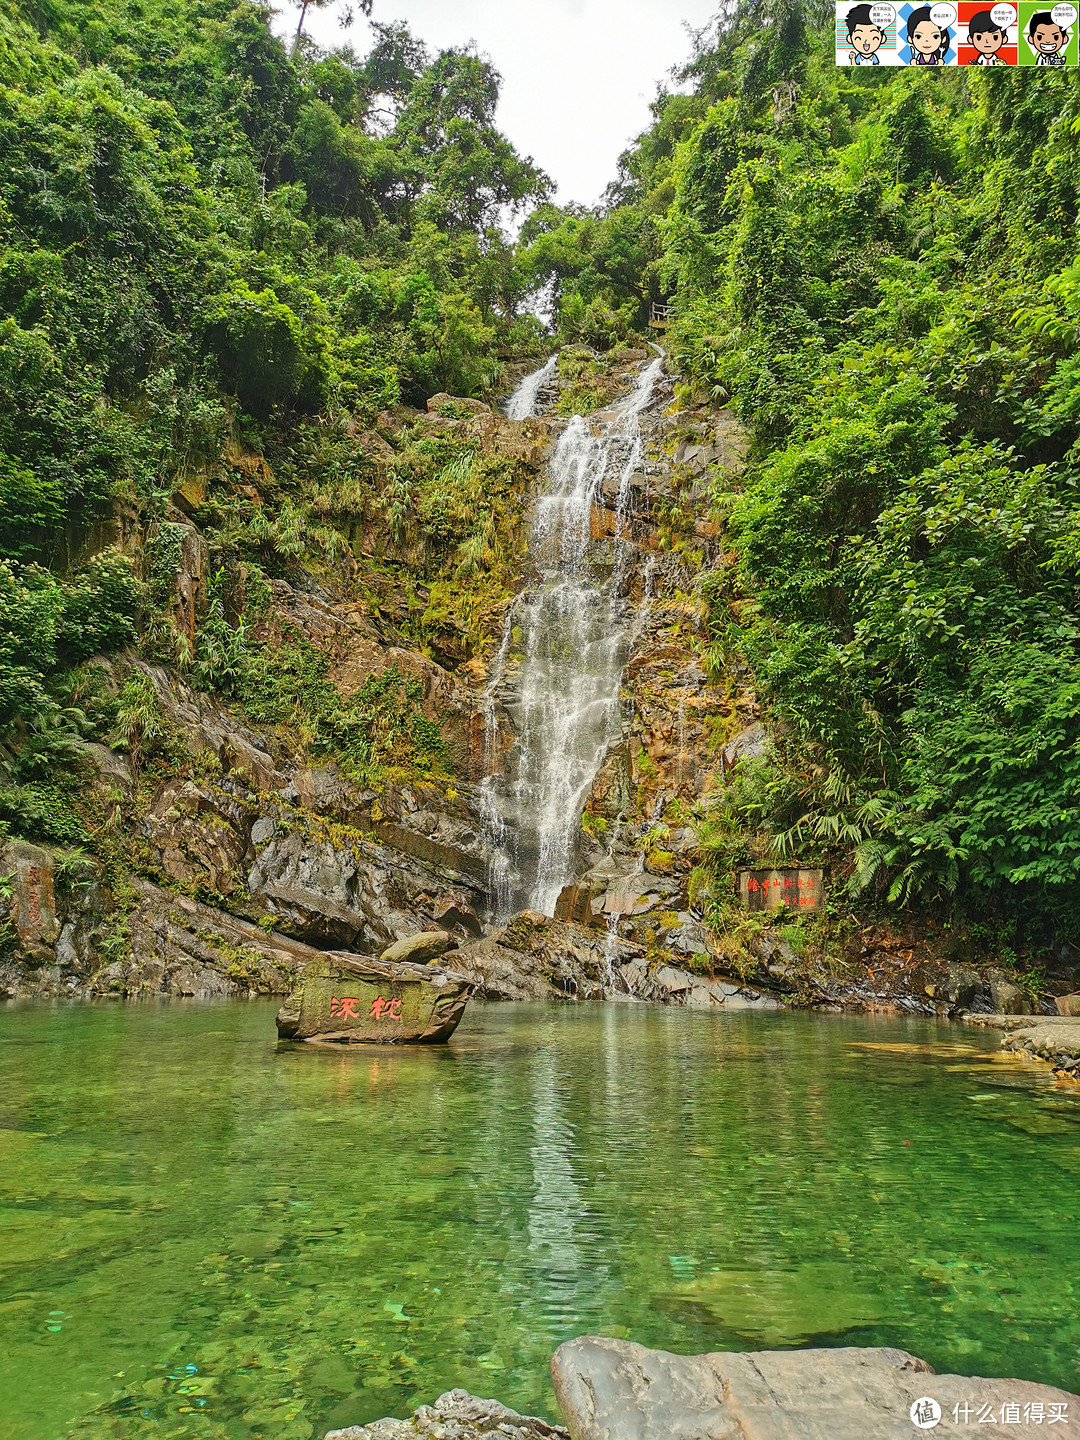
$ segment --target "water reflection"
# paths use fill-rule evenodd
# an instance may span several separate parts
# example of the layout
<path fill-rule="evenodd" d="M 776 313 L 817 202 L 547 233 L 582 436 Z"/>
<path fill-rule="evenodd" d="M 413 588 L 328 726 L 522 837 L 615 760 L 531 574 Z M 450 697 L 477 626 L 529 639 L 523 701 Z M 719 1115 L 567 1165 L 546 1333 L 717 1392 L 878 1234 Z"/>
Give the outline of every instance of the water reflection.
<path fill-rule="evenodd" d="M 534 1141 L 530 1149 L 534 1193 L 528 1209 L 528 1245 L 534 1298 L 549 1322 L 560 1326 L 572 1319 L 584 1264 L 575 1231 L 583 1207 L 572 1169 L 575 1137 L 560 1094 L 554 1049 L 547 1044 L 537 1052 L 532 1069 L 532 1122 Z"/>
<path fill-rule="evenodd" d="M 1074 1239 L 1080 1212 L 1080 1098 L 1035 1086 L 1035 1072 L 996 1057 L 996 1037 L 928 1023 L 800 1015 L 719 1017 L 636 1006 L 475 1006 L 448 1050 L 280 1051 L 273 1041 L 273 1004 L 17 1008 L 0 1013 L 0 1372 L 2 1440 L 161 1434 L 306 1440 L 332 1426 L 399 1412 L 456 1384 L 550 1414 L 546 1361 L 560 1339 L 592 1330 L 683 1350 L 822 1342 L 901 1344 L 941 1367 L 1080 1385 L 1080 1271 Z"/>

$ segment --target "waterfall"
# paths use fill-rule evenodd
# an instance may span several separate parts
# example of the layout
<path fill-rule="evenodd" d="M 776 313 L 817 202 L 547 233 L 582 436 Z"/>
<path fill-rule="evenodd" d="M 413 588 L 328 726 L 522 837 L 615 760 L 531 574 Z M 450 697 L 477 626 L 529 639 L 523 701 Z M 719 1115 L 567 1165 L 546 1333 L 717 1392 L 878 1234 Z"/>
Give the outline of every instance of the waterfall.
<path fill-rule="evenodd" d="M 515 742 L 502 769 L 489 744 L 490 771 L 480 790 L 490 848 L 493 898 L 500 914 L 523 907 L 551 914 L 562 886 L 573 876 L 583 806 L 599 768 L 620 727 L 619 687 L 630 635 L 630 610 L 624 595 L 630 549 L 625 534 L 633 477 L 642 467 L 645 452 L 638 419 L 650 400 L 664 362 L 657 358 L 642 371 L 631 394 L 617 407 L 613 417 L 596 430 L 576 415 L 561 434 L 548 470 L 546 487 L 536 504 L 528 552 L 538 578 L 513 604 L 488 685 L 489 727 L 494 738 L 494 706 L 500 700 L 515 729 Z M 614 532 L 594 543 L 594 510 L 603 490 L 614 495 Z M 531 375 L 518 389 L 516 400 L 536 377 Z"/>
<path fill-rule="evenodd" d="M 484 776 L 479 789 L 480 811 L 487 858 L 488 883 L 495 914 L 501 918 L 511 912 L 513 897 L 513 870 L 509 831 L 502 814 L 497 787 L 499 779 L 499 735 L 496 705 L 499 683 L 502 678 L 512 637 L 511 609 L 499 649 L 491 666 L 489 683 L 484 696 Z"/>
<path fill-rule="evenodd" d="M 619 925 L 621 917 L 617 911 L 613 911 L 608 917 L 603 951 L 605 971 L 605 990 L 608 997 L 615 991 L 615 984 L 614 961 L 618 953 Z"/>
<path fill-rule="evenodd" d="M 524 420 L 535 416 L 538 396 L 554 375 L 559 360 L 556 353 L 539 369 L 524 378 L 506 402 L 505 413 L 510 420 Z"/>

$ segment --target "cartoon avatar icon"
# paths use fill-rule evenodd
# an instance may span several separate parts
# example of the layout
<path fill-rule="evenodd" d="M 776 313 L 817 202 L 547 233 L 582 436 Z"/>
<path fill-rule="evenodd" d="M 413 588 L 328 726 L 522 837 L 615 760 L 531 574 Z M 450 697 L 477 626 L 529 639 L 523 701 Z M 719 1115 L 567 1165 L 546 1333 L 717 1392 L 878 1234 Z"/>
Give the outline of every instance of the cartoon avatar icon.
<path fill-rule="evenodd" d="M 1007 41 L 1007 29 L 1000 26 L 995 22 L 989 9 L 977 13 L 970 19 L 968 31 L 968 44 L 974 47 L 978 53 L 976 57 L 971 63 L 977 65 L 1001 65 L 1009 63 L 997 53 Z"/>
<path fill-rule="evenodd" d="M 1066 63 L 1062 53 L 1069 40 L 1068 32 L 1054 20 L 1050 11 L 1034 12 L 1029 22 L 1027 39 L 1030 46 L 1037 56 L 1036 65 L 1041 66 L 1062 66 Z"/>
<path fill-rule="evenodd" d="M 848 56 L 848 63 L 858 65 L 878 65 L 880 61 L 876 53 L 885 40 L 885 32 L 871 20 L 871 4 L 861 3 L 851 7 L 847 14 L 848 43 L 851 47 Z"/>
<path fill-rule="evenodd" d="M 914 57 L 907 63 L 918 66 L 943 64 L 950 44 L 950 31 L 945 27 L 939 26 L 931 17 L 931 7 L 927 5 L 915 9 L 908 18 L 906 30 L 908 44 Z"/>

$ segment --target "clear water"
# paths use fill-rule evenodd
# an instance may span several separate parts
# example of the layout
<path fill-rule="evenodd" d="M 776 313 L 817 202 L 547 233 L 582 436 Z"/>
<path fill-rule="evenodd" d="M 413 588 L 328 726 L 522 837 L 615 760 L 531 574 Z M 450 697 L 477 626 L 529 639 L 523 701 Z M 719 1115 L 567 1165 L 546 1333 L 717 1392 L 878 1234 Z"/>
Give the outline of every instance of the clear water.
<path fill-rule="evenodd" d="M 716 1016 L 625 1005 L 473 1007 L 449 1048 L 395 1052 L 277 1050 L 271 1003 L 181 1004 L 25 1007 L 0 1010 L 0 1436 L 7 1440 L 101 1437 L 303 1437 L 409 1408 L 456 1384 L 552 1416 L 545 1365 L 561 1339 L 595 1331 L 680 1350 L 819 1344 L 898 1344 L 940 1367 L 1080 1387 L 1080 1099 L 1044 1088 L 994 1058 L 997 1037 L 940 1024 L 791 1014 Z"/>

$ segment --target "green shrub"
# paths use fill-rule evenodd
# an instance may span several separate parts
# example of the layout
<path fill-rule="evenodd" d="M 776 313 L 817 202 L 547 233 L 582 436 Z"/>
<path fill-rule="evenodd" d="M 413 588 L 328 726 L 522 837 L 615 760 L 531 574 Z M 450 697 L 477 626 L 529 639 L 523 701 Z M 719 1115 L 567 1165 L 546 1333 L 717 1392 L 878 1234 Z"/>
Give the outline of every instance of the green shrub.
<path fill-rule="evenodd" d="M 266 416 L 279 402 L 292 401 L 302 409 L 316 409 L 325 398 L 329 377 L 329 354 L 320 323 L 326 313 L 317 296 L 309 291 L 299 291 L 310 313 L 302 318 L 269 287 L 257 292 L 238 278 L 227 292 L 213 298 L 205 310 L 209 341 L 217 353 L 226 383 L 234 390 L 242 405 L 254 415 Z"/>

